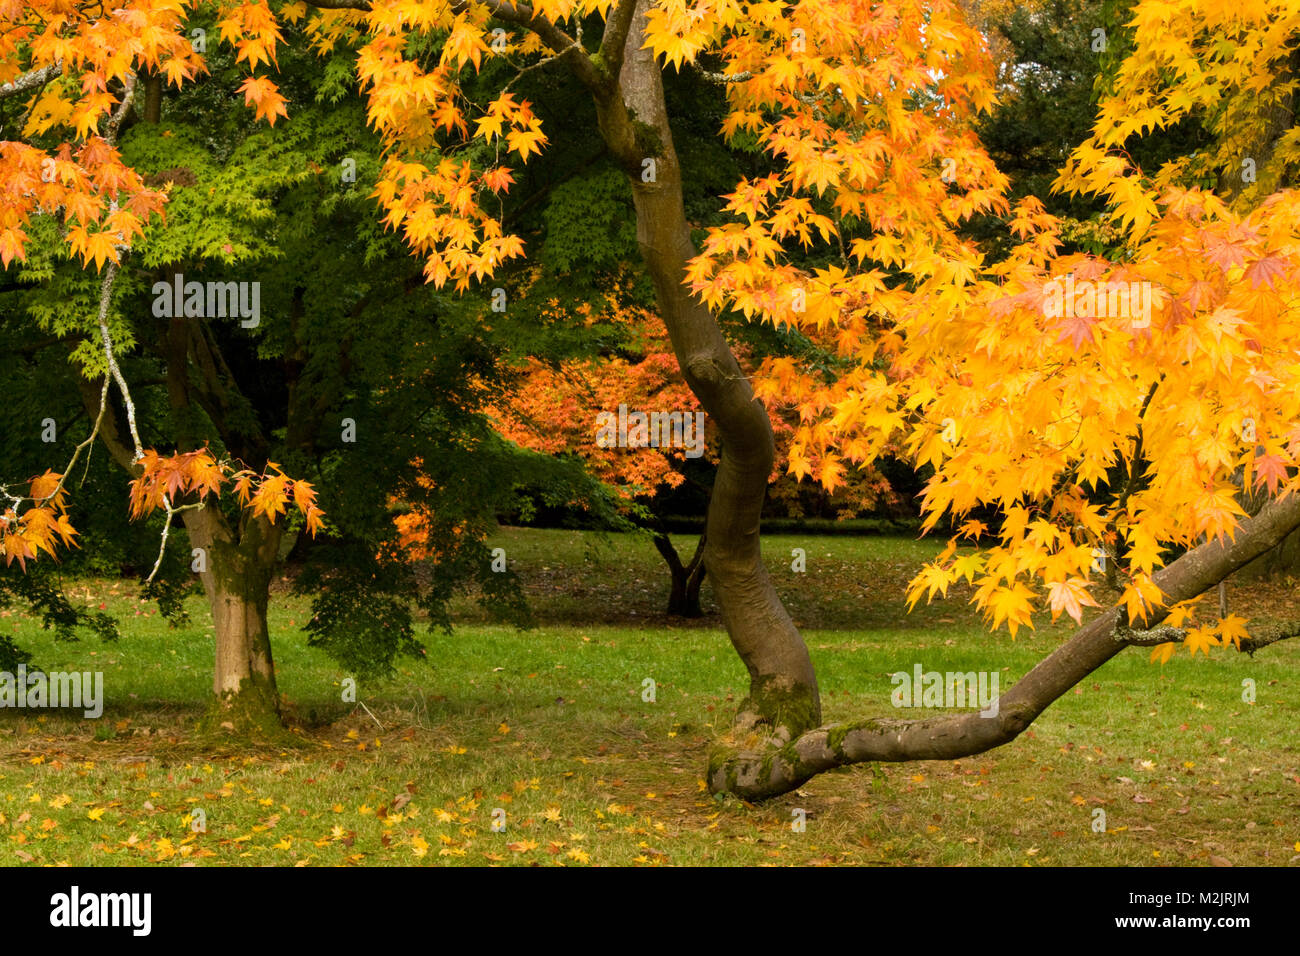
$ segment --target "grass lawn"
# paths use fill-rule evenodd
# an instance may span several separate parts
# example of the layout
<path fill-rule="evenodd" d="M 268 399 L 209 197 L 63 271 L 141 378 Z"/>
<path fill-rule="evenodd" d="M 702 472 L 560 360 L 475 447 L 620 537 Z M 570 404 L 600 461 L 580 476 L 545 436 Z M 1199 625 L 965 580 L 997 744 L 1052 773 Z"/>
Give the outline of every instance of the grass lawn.
<path fill-rule="evenodd" d="M 211 619 L 204 601 L 190 599 L 191 625 L 172 631 L 129 582 L 76 582 L 74 594 L 117 613 L 123 624 L 121 641 L 57 643 L 21 613 L 0 611 L 0 624 L 47 669 L 103 671 L 107 704 L 99 721 L 52 712 L 0 710 L 0 863 L 99 865 L 566 864 L 1040 864 L 1300 865 L 1300 641 L 1273 645 L 1253 659 L 1230 650 L 1191 660 L 1183 650 L 1163 669 L 1140 650 L 1126 651 L 1053 706 L 1017 741 L 997 751 L 960 761 L 859 766 L 823 775 L 793 794 L 759 805 L 710 797 L 701 781 L 708 741 L 731 720 L 747 682 L 715 614 L 687 623 L 665 621 L 666 571 L 648 539 L 504 528 L 497 541 L 529 590 L 539 623 L 527 632 L 490 624 L 466 601 L 453 635 L 429 635 L 427 661 L 404 661 L 394 678 L 357 688 L 364 707 L 341 701 L 342 670 L 305 642 L 306 601 L 278 594 L 273 600 L 271 626 L 280 684 L 293 728 L 291 745 L 248 750 L 197 739 L 189 732 L 211 690 Z M 828 720 L 891 712 L 889 674 L 899 670 L 997 671 L 1005 689 L 1069 633 L 1063 625 L 1010 636 L 987 633 L 961 593 L 905 615 L 902 586 L 937 545 L 905 538 L 778 536 L 764 542 L 775 581 L 813 650 Z M 1232 586 L 1233 610 L 1256 621 L 1295 615 L 1293 582 Z M 806 550 L 807 572 L 789 568 L 794 547 Z M 194 833 L 187 821 L 201 809 L 207 832 Z M 1246 678 L 1255 681 L 1256 700 L 1242 702 Z M 655 681 L 655 701 L 642 700 L 646 679 Z"/>

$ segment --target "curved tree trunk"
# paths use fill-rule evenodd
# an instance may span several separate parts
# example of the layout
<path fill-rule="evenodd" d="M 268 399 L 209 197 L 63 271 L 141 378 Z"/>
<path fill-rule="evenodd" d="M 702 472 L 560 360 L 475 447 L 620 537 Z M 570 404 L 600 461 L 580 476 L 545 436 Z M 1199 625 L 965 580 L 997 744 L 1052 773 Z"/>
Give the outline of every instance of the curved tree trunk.
<path fill-rule="evenodd" d="M 1054 701 L 1130 644 L 1150 645 L 1161 639 L 1180 640 L 1183 632 L 1170 629 L 1141 632 L 1130 631 L 1122 608 L 1114 607 L 1093 619 L 1001 696 L 987 717 L 975 712 L 921 719 L 878 718 L 816 728 L 779 748 L 718 747 L 710 757 L 708 783 L 713 792 L 732 792 L 752 800 L 788 793 L 819 772 L 859 762 L 953 759 L 984 752 L 1013 740 Z M 1232 543 L 1211 542 L 1193 549 L 1156 574 L 1154 579 L 1166 596 L 1166 606 L 1198 596 L 1274 546 L 1300 526 L 1300 495 L 1270 502 L 1256 517 L 1245 519 Z M 1144 625 L 1154 629 L 1168 614 L 1157 610 Z M 1294 635 L 1300 628 L 1284 627 L 1272 640 Z M 1249 652 L 1271 640 L 1265 639 L 1241 648 Z"/>
<path fill-rule="evenodd" d="M 682 283 L 687 261 L 696 254 L 683 206 L 681 173 L 668 121 L 660 70 L 650 50 L 641 49 L 647 0 L 628 1 L 611 12 L 599 56 L 578 65 L 579 75 L 593 91 L 601 134 L 632 185 L 640 250 L 656 290 L 657 303 L 685 379 L 722 436 L 721 457 L 708 509 L 704 563 L 732 643 L 747 667 L 752 687 L 737 716 L 740 727 L 762 726 L 764 734 L 784 743 L 820 722 L 821 712 L 816 676 L 805 643 L 777 595 L 761 559 L 759 531 L 760 515 L 775 457 L 774 435 L 765 408 L 754 396 L 711 311 L 692 297 Z M 653 175 L 648 175 L 646 160 L 653 160 Z"/>
<path fill-rule="evenodd" d="M 683 207 L 681 174 L 669 127 L 660 70 L 651 52 L 641 48 L 648 0 L 619 0 L 610 11 L 599 52 L 593 55 L 528 7 L 505 0 L 487 0 L 496 16 L 531 27 L 572 69 L 593 94 L 602 137 L 632 184 L 641 252 L 655 286 L 658 305 L 683 374 L 722 438 L 721 460 L 708 512 L 704 561 L 731 639 L 749 672 L 752 688 L 737 717 L 737 731 L 748 731 L 742 746 L 721 746 L 710 756 L 709 788 L 757 799 L 788 792 L 816 774 L 841 765 L 872 760 L 948 759 L 982 752 L 1012 740 L 1057 698 L 1129 644 L 1151 643 L 1148 636 L 1129 630 L 1122 609 L 1112 608 L 1091 621 L 1001 697 L 995 715 L 973 713 L 917 720 L 877 719 L 823 728 L 816 676 L 805 644 L 776 593 L 760 558 L 759 518 L 775 455 L 772 430 L 765 409 L 754 397 L 712 313 L 684 289 L 685 266 L 695 253 Z M 1300 528 L 1300 496 L 1272 503 L 1244 523 L 1233 544 L 1205 544 L 1179 558 L 1155 577 L 1170 603 L 1196 597 Z M 1284 637 L 1300 634 L 1298 626 L 1282 629 Z M 1157 625 L 1166 615 L 1157 612 L 1150 624 Z"/>

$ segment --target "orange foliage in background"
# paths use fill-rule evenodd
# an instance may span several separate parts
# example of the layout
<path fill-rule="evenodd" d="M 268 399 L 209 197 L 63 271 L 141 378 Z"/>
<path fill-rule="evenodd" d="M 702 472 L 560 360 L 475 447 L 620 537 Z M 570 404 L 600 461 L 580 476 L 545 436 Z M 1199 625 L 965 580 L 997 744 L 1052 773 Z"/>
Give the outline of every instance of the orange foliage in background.
<path fill-rule="evenodd" d="M 384 557 L 392 560 L 413 561 L 438 560 L 444 553 L 444 549 L 439 547 L 431 533 L 433 515 L 421 506 L 415 505 L 392 519 L 399 535 L 396 541 L 388 546 Z M 480 530 L 471 531 L 468 525 L 462 522 L 457 522 L 449 527 L 440 529 L 439 534 L 442 538 L 457 539 L 466 534 L 471 534 L 480 539 L 484 536 Z M 425 489 L 432 490 L 437 486 L 429 477 L 421 472 L 417 478 L 417 483 Z M 394 498 L 389 501 L 390 507 L 401 507 L 403 503 L 400 498 Z M 421 470 L 422 460 L 418 458 L 413 464 L 417 471 Z"/>
<path fill-rule="evenodd" d="M 685 448 L 601 448 L 597 442 L 597 416 L 602 412 L 617 413 L 621 403 L 630 411 L 695 413 L 701 406 L 683 380 L 662 322 L 649 310 L 619 302 L 616 294 L 608 295 L 605 317 L 628 330 L 631 343 L 625 354 L 588 356 L 551 365 L 529 358 L 517 385 L 506 400 L 487 409 L 501 435 L 522 446 L 546 454 L 570 453 L 581 457 L 594 475 L 615 488 L 625 500 L 652 498 L 661 490 L 679 487 L 685 479 L 679 467 L 685 459 Z M 596 321 L 589 306 L 580 309 L 587 324 Z M 712 461 L 717 459 L 706 437 L 706 454 Z M 559 303 L 552 300 L 550 310 L 559 311 Z"/>
<path fill-rule="evenodd" d="M 607 316 L 630 331 L 634 346 L 624 355 L 583 357 L 551 365 L 530 358 L 519 384 L 507 400 L 489 410 L 503 436 L 531 450 L 552 454 L 572 453 L 581 457 L 594 475 L 614 487 L 625 500 L 648 501 L 686 481 L 681 468 L 687 458 L 683 448 L 603 448 L 597 443 L 598 417 L 602 412 L 617 413 L 620 403 L 630 411 L 697 412 L 701 406 L 683 379 L 663 322 L 654 311 L 622 301 L 620 287 L 607 296 Z M 776 441 L 776 457 L 769 494 L 783 511 L 802 514 L 800 493 L 814 487 L 793 474 L 789 455 L 799 410 L 769 394 L 767 401 Z M 860 514 L 895 496 L 888 482 L 873 468 L 849 475 L 832 504 L 843 518 Z M 711 464 L 717 461 L 716 435 L 711 428 L 706 431 L 705 457 Z M 735 349 L 743 368 L 756 365 L 751 350 L 742 346 Z M 589 306 L 583 306 L 584 322 L 594 322 Z"/>
<path fill-rule="evenodd" d="M 626 302 L 628 277 L 613 279 L 602 310 L 584 302 L 569 312 L 554 298 L 540 309 L 544 318 L 590 325 L 603 320 L 621 326 L 629 345 L 614 355 L 597 354 L 550 364 L 531 356 L 524 361 L 515 384 L 504 398 L 486 407 L 500 435 L 526 449 L 549 455 L 572 454 L 581 458 L 591 474 L 615 489 L 624 502 L 645 504 L 685 483 L 686 449 L 681 447 L 603 448 L 597 441 L 599 415 L 603 412 L 617 414 L 620 403 L 630 411 L 695 413 L 702 408 L 682 376 L 663 322 L 653 310 Z M 805 494 L 823 492 L 815 485 L 789 473 L 788 456 L 798 410 L 768 401 L 778 450 L 768 495 L 780 512 L 802 515 Z M 872 468 L 850 474 L 830 503 L 842 519 L 862 514 L 895 497 L 887 480 Z M 424 560 L 435 555 L 429 537 L 430 517 L 415 507 L 393 519 L 399 533 L 398 546 L 409 560 Z M 717 462 L 716 435 L 706 419 L 704 461 Z M 737 349 L 742 364 L 751 364 L 749 350 Z M 430 486 L 428 477 L 421 477 L 421 485 Z"/>

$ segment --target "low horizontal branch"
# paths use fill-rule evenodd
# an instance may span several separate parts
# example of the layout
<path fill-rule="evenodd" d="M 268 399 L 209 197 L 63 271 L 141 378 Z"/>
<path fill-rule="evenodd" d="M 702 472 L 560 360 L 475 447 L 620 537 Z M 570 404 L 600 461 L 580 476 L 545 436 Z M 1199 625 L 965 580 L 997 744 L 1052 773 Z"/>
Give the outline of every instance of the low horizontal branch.
<path fill-rule="evenodd" d="M 719 72 L 701 70 L 701 75 L 706 79 L 712 82 L 726 84 L 744 82 L 750 80 L 753 76 L 752 72 L 747 71 L 735 74 L 726 74 Z"/>
<path fill-rule="evenodd" d="M 29 72 L 7 83 L 0 84 L 0 99 L 19 94 L 39 87 L 60 75 L 63 71 L 61 61 Z"/>
<path fill-rule="evenodd" d="M 764 799 L 790 791 L 815 775 L 836 767 L 865 762 L 956 759 L 992 750 L 1013 740 L 1054 701 L 1130 644 L 1176 640 L 1180 629 L 1160 627 L 1172 605 L 1201 595 L 1300 528 L 1300 496 L 1291 495 L 1270 501 L 1258 514 L 1243 521 L 1233 541 L 1216 540 L 1197 546 L 1158 572 L 1153 579 L 1164 597 L 1147 632 L 1131 632 L 1133 641 L 1115 639 L 1129 626 L 1122 606 L 1107 608 L 1046 657 L 1000 697 L 989 711 L 941 715 L 919 719 L 879 718 L 813 728 L 781 746 L 720 743 L 709 756 L 708 783 L 714 793 L 731 792 L 748 799 Z M 1300 622 L 1260 627 L 1254 637 L 1241 640 L 1242 649 L 1250 652 L 1291 636 L 1300 636 Z"/>
<path fill-rule="evenodd" d="M 1189 633 L 1188 629 L 1166 625 L 1144 630 L 1123 626 L 1115 628 L 1114 637 L 1118 642 L 1137 647 L 1151 647 L 1166 643 L 1183 643 Z M 1277 624 L 1265 624 L 1253 629 L 1249 637 L 1241 639 L 1238 650 L 1252 655 L 1259 649 L 1286 639 L 1300 636 L 1300 621 L 1290 621 Z"/>

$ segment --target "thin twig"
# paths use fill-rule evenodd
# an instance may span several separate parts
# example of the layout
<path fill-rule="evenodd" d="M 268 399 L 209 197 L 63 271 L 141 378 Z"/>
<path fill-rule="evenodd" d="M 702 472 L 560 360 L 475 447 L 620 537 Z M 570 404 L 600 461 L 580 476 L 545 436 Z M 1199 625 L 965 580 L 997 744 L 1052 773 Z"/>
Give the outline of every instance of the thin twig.
<path fill-rule="evenodd" d="M 576 29 L 576 36 L 572 43 L 562 50 L 521 69 L 505 86 L 501 92 L 505 93 L 520 79 L 529 73 L 537 70 L 561 58 L 574 48 L 583 49 L 582 42 L 582 26 L 579 22 Z"/>
<path fill-rule="evenodd" d="M 98 321 L 108 372 L 117 384 L 126 408 L 128 425 L 134 448 L 135 455 L 133 461 L 138 462 L 144 457 L 142 445 L 137 429 L 135 407 L 125 379 L 120 370 L 114 354 L 112 340 L 107 321 L 112 297 L 112 290 L 118 271 L 117 263 L 109 262 L 106 267 L 105 275 L 101 288 L 101 295 L 98 316 Z"/>
<path fill-rule="evenodd" d="M 160 568 L 165 552 L 174 515 L 190 510 L 198 510 L 204 507 L 205 503 L 201 501 L 177 507 L 171 505 L 168 496 L 164 496 L 163 500 L 166 517 L 161 537 L 159 553 L 154 565 L 145 583 L 152 583 Z"/>
<path fill-rule="evenodd" d="M 364 703 L 363 701 L 358 700 L 358 706 L 365 710 L 366 712 L 376 724 L 380 727 L 381 731 L 387 732 L 383 725 Z"/>

